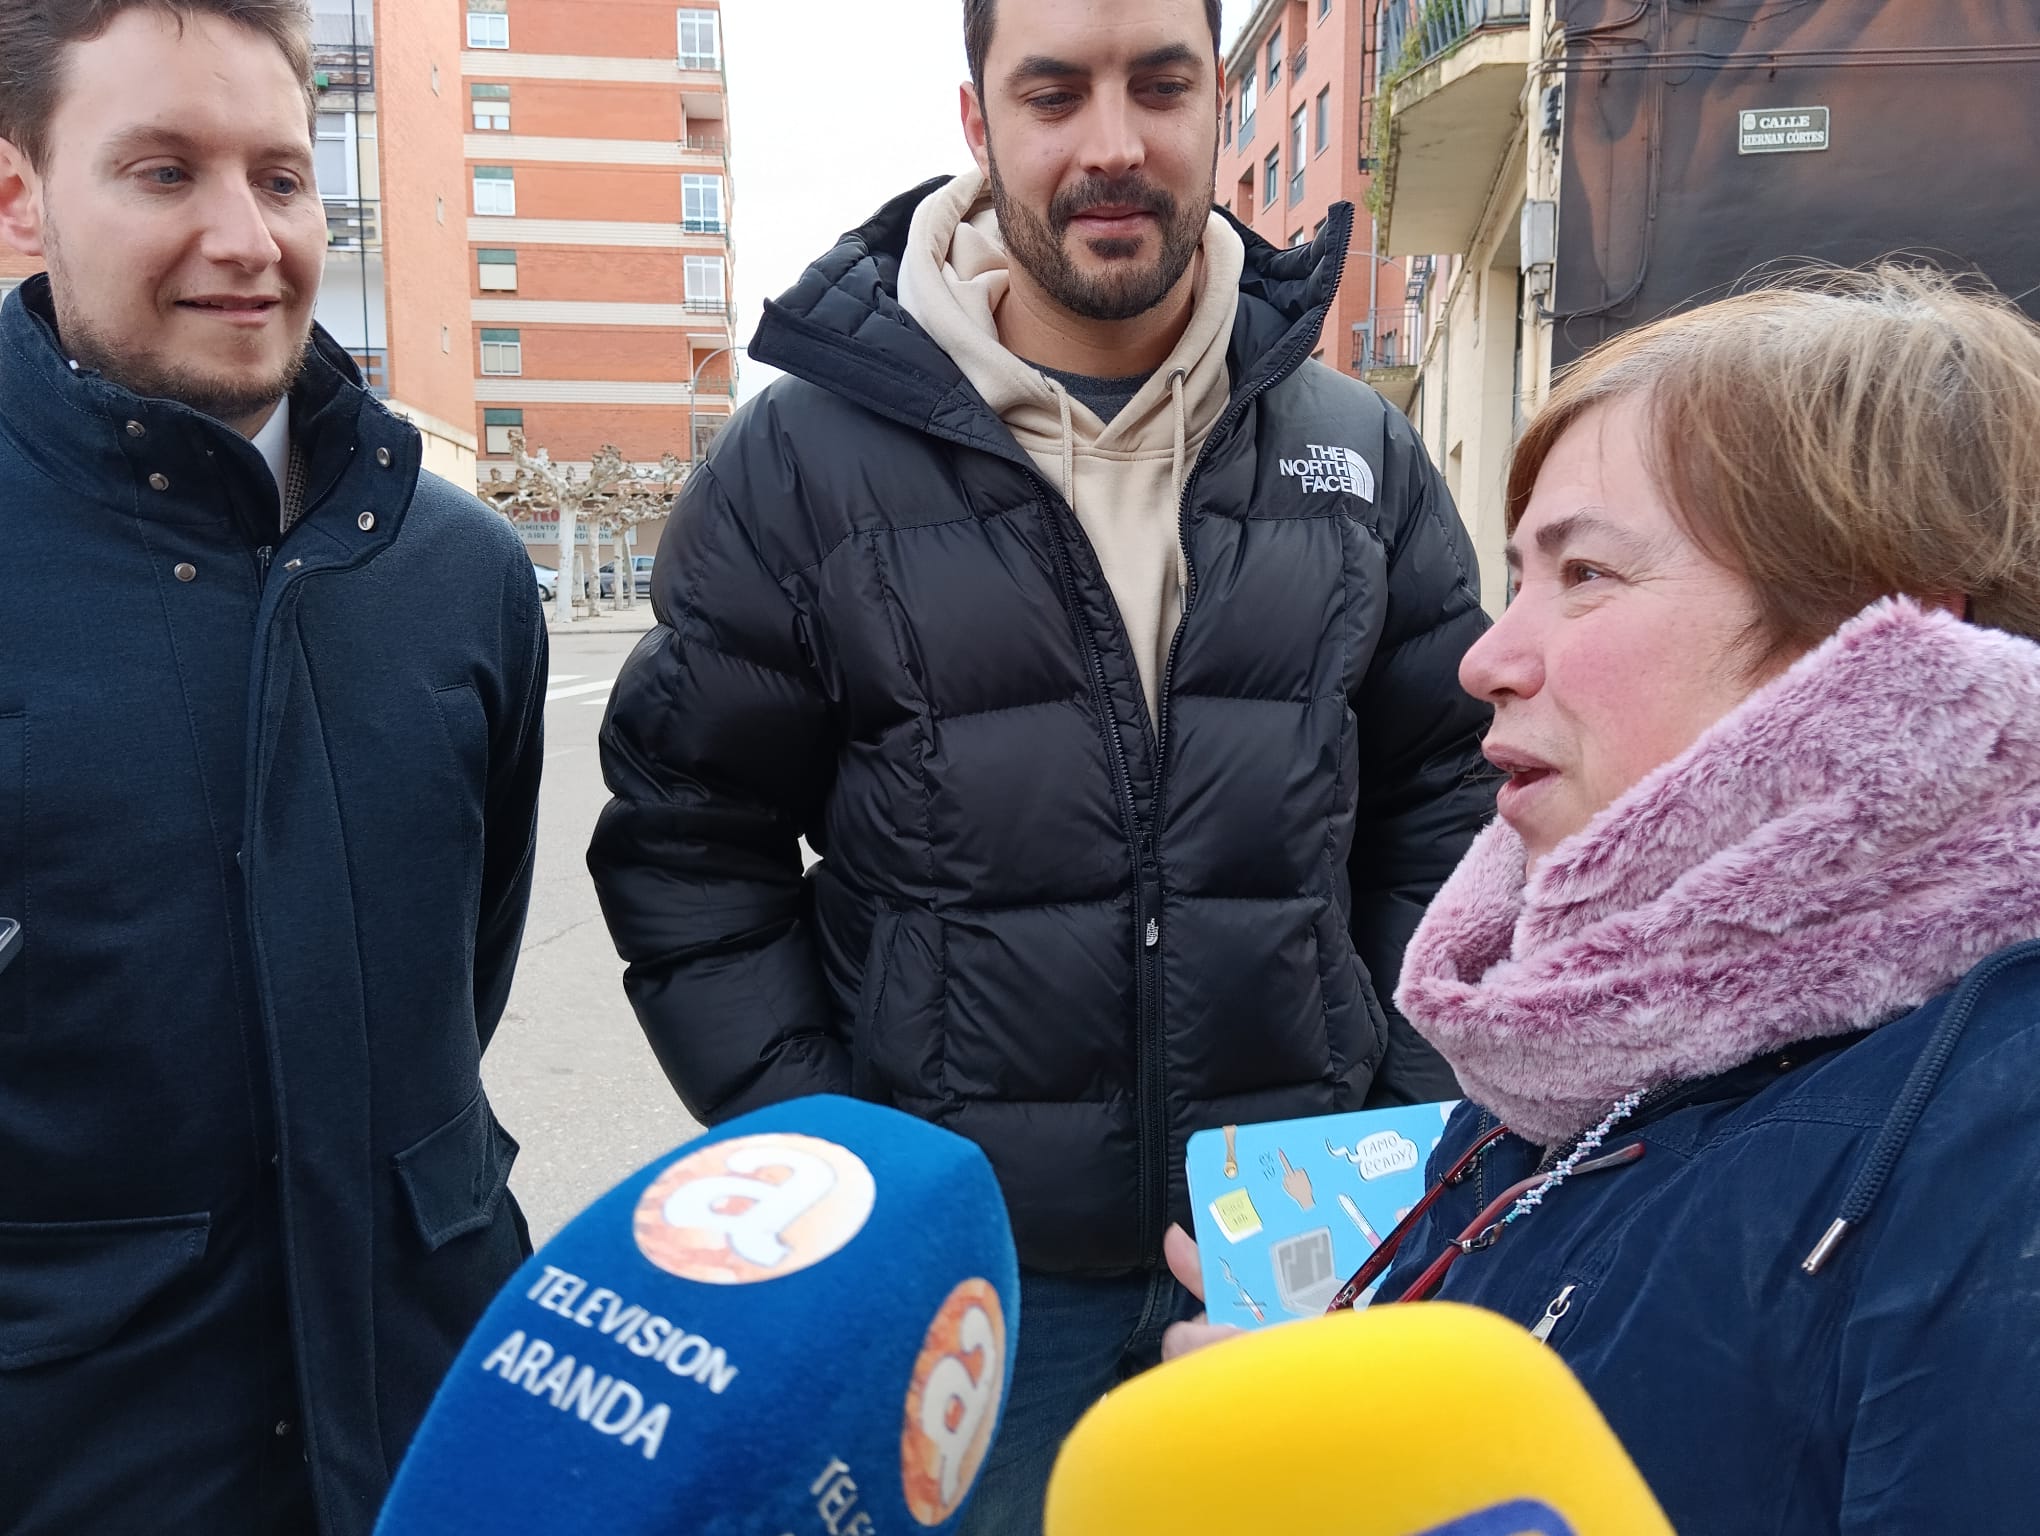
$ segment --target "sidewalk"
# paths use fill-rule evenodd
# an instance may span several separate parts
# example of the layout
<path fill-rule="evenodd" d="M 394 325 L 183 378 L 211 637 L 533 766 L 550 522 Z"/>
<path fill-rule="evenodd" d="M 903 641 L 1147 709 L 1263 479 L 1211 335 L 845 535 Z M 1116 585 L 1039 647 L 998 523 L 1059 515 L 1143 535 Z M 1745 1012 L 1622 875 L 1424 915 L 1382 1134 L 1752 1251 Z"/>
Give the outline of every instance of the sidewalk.
<path fill-rule="evenodd" d="M 583 615 L 563 624 L 555 617 L 556 607 L 551 603 L 546 604 L 547 628 L 552 636 L 591 634 L 641 634 L 652 628 L 657 623 L 649 598 L 640 598 L 634 607 L 618 612 L 604 610 L 591 617 Z"/>

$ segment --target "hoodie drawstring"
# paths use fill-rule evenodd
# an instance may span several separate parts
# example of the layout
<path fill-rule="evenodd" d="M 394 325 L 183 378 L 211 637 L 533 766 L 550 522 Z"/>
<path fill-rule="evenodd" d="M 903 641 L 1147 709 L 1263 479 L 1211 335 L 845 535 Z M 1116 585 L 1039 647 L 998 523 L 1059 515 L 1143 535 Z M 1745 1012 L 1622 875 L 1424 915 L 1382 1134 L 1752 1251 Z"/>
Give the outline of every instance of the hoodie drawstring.
<path fill-rule="evenodd" d="M 1187 416 L 1184 395 L 1184 384 L 1188 370 L 1177 368 L 1168 376 L 1173 408 L 1174 427 L 1172 464 L 1173 470 L 1172 481 L 1179 503 L 1184 490 L 1185 464 L 1187 436 Z"/>
<path fill-rule="evenodd" d="M 1059 384 L 1050 380 L 1050 386 L 1058 402 L 1060 423 L 1061 451 L 1062 492 L 1072 511 L 1075 512 L 1074 451 L 1074 431 L 1069 393 Z"/>

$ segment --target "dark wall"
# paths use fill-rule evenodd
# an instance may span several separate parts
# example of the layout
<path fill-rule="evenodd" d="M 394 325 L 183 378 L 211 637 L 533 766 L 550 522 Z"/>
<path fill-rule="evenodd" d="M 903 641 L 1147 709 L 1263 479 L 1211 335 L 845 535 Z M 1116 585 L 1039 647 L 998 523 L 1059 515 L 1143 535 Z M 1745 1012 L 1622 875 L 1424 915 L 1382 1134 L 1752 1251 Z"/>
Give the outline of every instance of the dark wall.
<path fill-rule="evenodd" d="M 1800 259 L 1856 265 L 1891 252 L 1907 252 L 1951 268 L 1980 271 L 2040 317 L 2040 0 L 1555 0 L 1567 37 L 1565 67 L 1554 361 L 1562 364 L 1617 332 L 1721 293 L 1764 264 Z M 1799 106 L 1830 108 L 1831 146 L 1820 152 L 1738 155 L 1738 116 L 1743 110 Z"/>

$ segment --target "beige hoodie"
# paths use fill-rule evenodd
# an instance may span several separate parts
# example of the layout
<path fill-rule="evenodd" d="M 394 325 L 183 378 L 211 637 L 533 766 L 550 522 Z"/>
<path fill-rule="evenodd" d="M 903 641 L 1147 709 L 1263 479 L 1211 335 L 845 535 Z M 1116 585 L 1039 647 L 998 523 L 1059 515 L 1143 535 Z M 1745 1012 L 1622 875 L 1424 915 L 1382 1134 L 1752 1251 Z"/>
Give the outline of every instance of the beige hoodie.
<path fill-rule="evenodd" d="M 1007 350 L 1000 340 L 996 314 L 1008 290 L 1008 259 L 981 173 L 972 170 L 925 199 L 914 215 L 900 273 L 899 302 L 945 350 L 1049 481 L 1061 489 L 1095 551 L 1131 640 L 1151 716 L 1156 715 L 1160 675 L 1180 617 L 1186 573 L 1180 531 L 1180 500 L 1188 468 L 1231 393 L 1226 357 L 1245 249 L 1238 234 L 1215 211 L 1209 219 L 1197 265 L 1199 289 L 1187 327 L 1170 355 L 1109 425 L 1036 368 Z"/>

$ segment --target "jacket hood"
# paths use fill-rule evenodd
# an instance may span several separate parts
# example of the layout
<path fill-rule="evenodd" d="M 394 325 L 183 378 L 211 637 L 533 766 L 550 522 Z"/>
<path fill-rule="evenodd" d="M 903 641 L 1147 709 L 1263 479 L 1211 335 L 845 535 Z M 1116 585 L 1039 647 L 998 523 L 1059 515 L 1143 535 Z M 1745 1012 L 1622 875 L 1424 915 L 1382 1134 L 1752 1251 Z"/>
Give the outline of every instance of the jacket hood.
<path fill-rule="evenodd" d="M 1008 458 L 1022 458 L 1010 434 L 955 362 L 900 302 L 900 280 L 915 215 L 923 201 L 955 180 L 943 175 L 895 197 L 806 270 L 801 279 L 776 301 L 768 301 L 748 352 L 755 360 L 818 384 L 887 417 Z M 1338 287 L 1352 230 L 1353 206 L 1341 202 L 1330 209 L 1324 227 L 1309 245 L 1279 250 L 1239 224 L 1222 207 L 1213 211 L 1243 244 L 1239 296 L 1226 349 L 1226 365 L 1233 399 L 1293 369 L 1307 357 Z"/>
<path fill-rule="evenodd" d="M 2040 646 L 1895 599 L 1874 605 L 1609 806 L 1526 876 L 1523 843 L 1504 822 L 1485 831 L 1430 908 L 1407 951 L 1398 1002 L 1413 1024 L 1443 1052 L 1471 1096 L 1528 1137 L 1554 1145 L 1580 1132 L 1623 1095 L 1711 1075 L 1798 1042 L 1876 1027 L 1940 995 L 1992 951 L 2040 934 Z"/>

